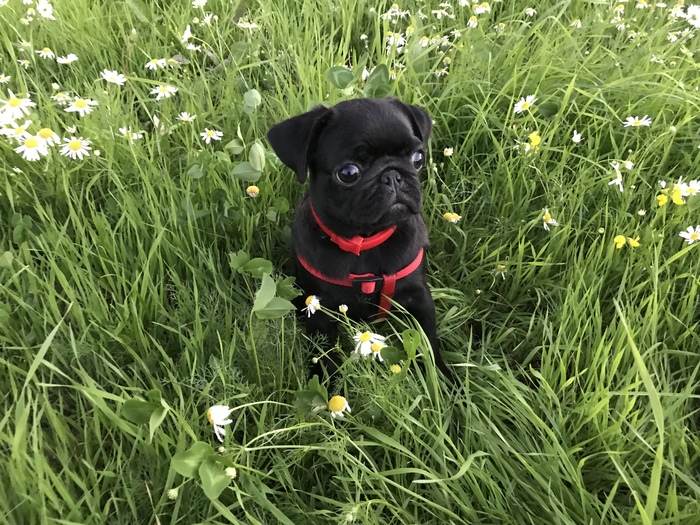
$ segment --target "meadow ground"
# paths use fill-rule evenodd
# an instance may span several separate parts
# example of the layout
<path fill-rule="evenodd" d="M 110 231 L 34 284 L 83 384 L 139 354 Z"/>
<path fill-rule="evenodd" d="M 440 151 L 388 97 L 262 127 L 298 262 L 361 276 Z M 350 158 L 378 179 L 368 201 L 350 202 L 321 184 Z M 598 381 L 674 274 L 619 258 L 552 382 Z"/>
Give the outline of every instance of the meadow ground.
<path fill-rule="evenodd" d="M 452 2 L 312 1 L 174 1 L 0 0 L 0 377 L 0 524 L 335 523 L 700 524 L 699 354 L 700 216 L 699 54 L 700 6 L 650 1 Z M 271 152 L 264 136 L 270 125 L 319 104 L 387 93 L 428 109 L 435 122 L 424 176 L 425 214 L 431 233 L 429 272 L 443 349 L 464 387 L 455 393 L 437 374 L 410 322 L 399 318 L 365 327 L 344 323 L 348 356 L 335 392 L 307 381 L 307 361 L 319 352 L 288 311 L 292 296 L 288 247 L 291 210 L 304 189 Z M 387 336 L 386 362 L 352 358 L 352 335 L 367 329 Z M 212 404 L 233 408 L 222 445 L 205 415 Z M 343 395 L 353 412 L 334 419 L 327 408 L 328 395 Z"/>

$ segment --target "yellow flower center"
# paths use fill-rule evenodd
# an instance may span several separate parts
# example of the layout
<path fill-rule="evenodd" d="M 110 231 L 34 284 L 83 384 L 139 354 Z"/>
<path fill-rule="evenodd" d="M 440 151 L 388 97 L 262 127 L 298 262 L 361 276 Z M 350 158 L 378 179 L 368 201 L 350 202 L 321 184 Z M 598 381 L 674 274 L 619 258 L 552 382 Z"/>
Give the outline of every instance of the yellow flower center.
<path fill-rule="evenodd" d="M 68 148 L 74 151 L 78 151 L 82 148 L 82 144 L 81 141 L 77 140 L 71 140 L 68 144 Z"/>
<path fill-rule="evenodd" d="M 159 93 L 167 93 L 167 91 L 168 91 L 166 86 L 162 86 L 160 87 L 159 88 Z M 212 133 L 210 132 L 209 132 L 207 133 Z"/>
<path fill-rule="evenodd" d="M 361 342 L 367 342 L 369 341 L 371 337 L 371 333 L 367 331 L 363 333 L 362 333 L 359 338 Z"/>
<path fill-rule="evenodd" d="M 39 143 L 37 139 L 32 137 L 33 138 L 29 138 L 25 141 L 24 146 L 27 148 L 36 148 L 39 144 Z"/>
<path fill-rule="evenodd" d="M 206 133 L 206 135 L 210 137 L 214 136 L 214 131 L 210 130 L 209 129 Z"/>
<path fill-rule="evenodd" d="M 700 233 L 691 233 L 690 235 L 690 239 L 692 240 L 696 240 L 700 238 Z"/>
<path fill-rule="evenodd" d="M 38 135 L 43 139 L 47 139 L 53 136 L 53 132 L 51 129 L 47 128 L 43 128 L 39 131 Z"/>
<path fill-rule="evenodd" d="M 544 222 L 550 222 L 552 218 L 550 213 L 548 211 L 544 216 L 543 218 Z"/>
<path fill-rule="evenodd" d="M 207 417 L 208 421 L 212 424 L 214 424 L 214 421 L 211 414 L 211 409 L 208 409 L 207 412 Z"/>
<path fill-rule="evenodd" d="M 86 101 L 82 99 L 77 99 L 74 103 L 75 107 L 81 109 L 87 107 L 88 105 Z"/>
<path fill-rule="evenodd" d="M 371 346 L 372 351 L 376 353 L 380 352 L 384 346 L 384 345 L 378 342 L 374 342 Z"/>
<path fill-rule="evenodd" d="M 8 105 L 11 107 L 18 107 L 21 105 L 21 101 L 19 98 L 15 97 L 11 97 L 8 101 Z"/>
<path fill-rule="evenodd" d="M 346 401 L 344 397 L 340 396 L 335 396 L 330 399 L 328 404 L 328 408 L 333 412 L 340 412 L 344 409 L 346 405 Z"/>
<path fill-rule="evenodd" d="M 45 53 L 51 53 L 51 52 L 50 48 L 46 47 L 41 50 Z"/>
<path fill-rule="evenodd" d="M 13 131 L 14 135 L 22 135 L 25 131 L 26 128 L 22 127 L 18 127 Z"/>
<path fill-rule="evenodd" d="M 397 374 L 401 372 L 401 366 L 397 364 L 394 364 L 390 366 L 390 369 L 393 374 Z"/>
<path fill-rule="evenodd" d="M 306 306 L 308 306 L 314 301 L 315 297 L 316 296 L 311 295 L 310 297 L 309 295 L 305 301 Z"/>
<path fill-rule="evenodd" d="M 500 264 L 498 266 L 497 264 L 496 270 L 500 272 L 505 271 L 506 267 L 504 265 Z"/>
<path fill-rule="evenodd" d="M 154 58 L 150 60 L 150 63 L 155 64 L 157 64 L 159 60 L 160 59 L 156 59 Z"/>

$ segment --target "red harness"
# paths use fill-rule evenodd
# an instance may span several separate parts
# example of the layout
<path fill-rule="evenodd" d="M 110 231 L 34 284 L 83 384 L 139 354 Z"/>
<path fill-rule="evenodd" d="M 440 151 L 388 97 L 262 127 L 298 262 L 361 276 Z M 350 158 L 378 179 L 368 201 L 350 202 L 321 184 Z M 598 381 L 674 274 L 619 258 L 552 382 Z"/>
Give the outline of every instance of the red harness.
<path fill-rule="evenodd" d="M 377 284 L 382 283 L 379 289 L 381 292 L 378 317 L 385 317 L 392 306 L 389 300 L 393 296 L 397 281 L 411 274 L 419 268 L 423 259 L 424 251 L 422 247 L 417 256 L 410 264 L 394 274 L 388 275 L 377 275 L 369 273 L 363 274 L 350 274 L 344 279 L 329 277 L 313 267 L 302 257 L 297 255 L 300 264 L 313 276 L 331 284 L 352 288 L 364 294 L 371 294 L 377 291 Z M 394 233 L 396 226 L 389 228 L 369 237 L 356 236 L 350 239 L 339 236 L 330 230 L 320 219 L 311 206 L 312 213 L 319 226 L 341 250 L 359 255 L 361 251 L 367 250 L 380 245 Z"/>

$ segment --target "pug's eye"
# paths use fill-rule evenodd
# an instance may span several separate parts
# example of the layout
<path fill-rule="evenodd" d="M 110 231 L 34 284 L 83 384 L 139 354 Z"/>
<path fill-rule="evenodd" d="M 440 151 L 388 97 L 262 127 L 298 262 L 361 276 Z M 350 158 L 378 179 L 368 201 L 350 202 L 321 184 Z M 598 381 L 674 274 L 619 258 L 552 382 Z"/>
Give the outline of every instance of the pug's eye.
<path fill-rule="evenodd" d="M 351 184 L 357 182 L 360 176 L 360 170 L 356 165 L 350 164 L 340 168 L 336 173 L 336 177 L 341 183 L 346 184 Z"/>
<path fill-rule="evenodd" d="M 422 152 L 423 151 L 417 151 L 412 154 L 411 159 L 410 159 L 415 169 L 419 169 L 423 166 L 424 160 L 424 156 Z"/>

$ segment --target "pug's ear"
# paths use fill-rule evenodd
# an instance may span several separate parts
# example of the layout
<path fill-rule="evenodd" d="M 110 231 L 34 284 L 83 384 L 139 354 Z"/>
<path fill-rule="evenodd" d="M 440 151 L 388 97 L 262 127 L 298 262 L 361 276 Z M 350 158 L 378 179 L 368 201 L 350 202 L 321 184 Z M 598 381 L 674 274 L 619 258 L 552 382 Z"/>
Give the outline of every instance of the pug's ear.
<path fill-rule="evenodd" d="M 308 156 L 320 131 L 326 125 L 331 114 L 332 110 L 324 106 L 318 106 L 310 111 L 284 121 L 273 126 L 267 133 L 267 137 L 273 149 L 282 162 L 295 172 L 300 183 L 306 182 L 308 167 Z"/>
<path fill-rule="evenodd" d="M 427 111 L 420 107 L 406 104 L 396 98 L 392 98 L 391 102 L 400 108 L 410 118 L 413 128 L 414 134 L 425 144 L 427 144 L 432 128 L 432 120 Z"/>

